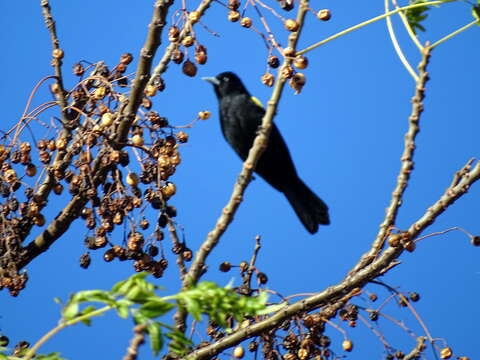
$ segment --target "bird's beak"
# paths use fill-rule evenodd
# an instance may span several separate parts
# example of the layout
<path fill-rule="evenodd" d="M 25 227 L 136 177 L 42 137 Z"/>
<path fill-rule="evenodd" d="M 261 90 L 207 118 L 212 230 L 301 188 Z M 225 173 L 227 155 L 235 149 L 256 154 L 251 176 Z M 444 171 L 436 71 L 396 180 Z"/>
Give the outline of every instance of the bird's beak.
<path fill-rule="evenodd" d="M 215 86 L 216 86 L 220 85 L 220 81 L 215 77 L 202 77 L 201 79 L 210 83 L 214 85 Z"/>

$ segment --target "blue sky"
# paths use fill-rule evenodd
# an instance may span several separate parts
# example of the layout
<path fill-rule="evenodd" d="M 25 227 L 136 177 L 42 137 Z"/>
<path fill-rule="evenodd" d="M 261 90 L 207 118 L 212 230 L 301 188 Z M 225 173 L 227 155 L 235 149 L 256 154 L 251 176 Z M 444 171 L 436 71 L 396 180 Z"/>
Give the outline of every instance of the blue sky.
<path fill-rule="evenodd" d="M 257 266 L 270 277 L 269 287 L 285 294 L 318 291 L 341 280 L 374 240 L 396 181 L 414 84 L 394 53 L 384 22 L 380 21 L 334 41 L 308 54 L 307 84 L 300 96 L 286 88 L 275 120 L 289 146 L 301 178 L 329 205 L 332 224 L 312 236 L 305 231 L 284 197 L 259 178 L 250 185 L 234 221 L 209 259 L 208 279 L 223 284 L 239 277 L 234 273 L 219 273 L 216 266 L 223 261 L 235 263 L 249 259 L 257 233 L 262 236 L 262 247 Z M 172 201 L 179 213 L 177 218 L 189 246 L 195 250 L 205 238 L 229 197 L 242 163 L 222 138 L 218 121 L 216 98 L 210 85 L 200 80 L 200 76 L 213 76 L 225 70 L 235 71 L 254 95 L 266 103 L 271 91 L 258 81 L 265 69 L 266 50 L 258 34 L 226 21 L 226 10 L 215 3 L 204 19 L 209 28 L 221 35 L 217 37 L 197 26 L 197 36 L 208 49 L 208 61 L 193 79 L 182 76 L 180 66 L 171 64 L 165 78 L 167 90 L 154 98 L 154 108 L 176 125 L 183 125 L 191 121 L 200 110 L 210 110 L 213 117 L 189 130 L 190 141 L 181 148 L 182 162 L 172 179 L 178 187 L 178 193 Z M 474 27 L 434 50 L 429 68 L 430 76 L 415 157 L 415 169 L 396 223 L 401 230 L 407 228 L 433 204 L 450 184 L 453 174 L 472 157 L 479 157 L 478 138 L 478 99 L 479 27 Z M 381 280 L 404 291 L 418 291 L 423 298 L 415 306 L 434 337 L 446 339 L 456 354 L 480 358 L 477 339 L 480 311 L 477 303 L 480 287 L 479 250 L 471 246 L 467 237 L 459 231 L 423 240 L 414 253 L 403 255 L 399 266 Z M 12 343 L 21 340 L 35 341 L 57 323 L 59 307 L 51 300 L 82 289 L 107 288 L 132 273 L 130 263 L 103 263 L 101 250 L 92 253 L 93 262 L 88 271 L 79 268 L 78 259 L 83 252 L 84 226 L 78 223 L 47 252 L 27 267 L 30 277 L 27 288 L 18 298 L 11 298 L 4 290 L 0 295 L 0 330 L 11 338 Z M 61 45 L 65 52 L 64 64 L 67 88 L 77 82 L 68 70 L 81 59 L 115 65 L 123 52 L 138 53 L 143 44 L 151 14 L 151 2 L 83 1 L 51 1 Z M 49 35 L 44 27 L 38 0 L 25 2 L 1 2 L 0 20 L 4 30 L 0 36 L 3 49 L 0 65 L 3 69 L 1 90 L 3 129 L 10 128 L 20 117 L 32 88 L 43 77 L 51 74 Z M 123 355 L 131 335 L 131 322 L 107 316 L 95 321 L 91 330 L 81 325 L 64 331 L 43 347 L 42 352 L 59 351 L 69 359 L 99 358 L 116 359 Z M 318 5 L 333 12 L 332 20 L 323 24 L 309 14 L 300 44 L 302 48 L 341 30 L 382 13 L 383 1 L 364 3 L 327 0 Z M 480 183 L 472 188 L 430 227 L 428 233 L 458 226 L 479 235 Z M 419 35 L 422 41 L 434 41 L 472 20 L 468 3 L 454 3 L 432 10 L 426 24 L 428 31 Z M 356 346 L 354 358 L 382 359 L 382 345 L 368 329 L 360 324 L 356 329 L 346 329 Z M 379 325 L 391 344 L 407 351 L 414 343 L 409 336 L 384 321 Z M 159 283 L 169 295 L 178 289 L 177 273 L 168 243 L 164 243 L 171 265 Z M 419 61 L 419 55 L 402 30 L 401 23 L 394 19 L 399 38 L 413 66 Z M 405 310 L 399 310 L 392 304 L 389 311 L 415 331 L 421 331 L 414 318 Z M 51 203 L 47 218 L 52 218 L 65 203 Z M 48 91 L 41 91 L 33 105 L 50 99 Z M 368 288 L 385 298 L 386 292 L 372 285 Z M 149 349 L 141 348 L 141 358 L 150 359 Z M 340 338 L 336 331 L 330 327 L 328 334 Z M 278 39 L 284 45 L 286 37 L 283 31 Z M 187 3 L 189 10 L 198 3 Z M 282 27 L 272 22 L 274 30 Z"/>

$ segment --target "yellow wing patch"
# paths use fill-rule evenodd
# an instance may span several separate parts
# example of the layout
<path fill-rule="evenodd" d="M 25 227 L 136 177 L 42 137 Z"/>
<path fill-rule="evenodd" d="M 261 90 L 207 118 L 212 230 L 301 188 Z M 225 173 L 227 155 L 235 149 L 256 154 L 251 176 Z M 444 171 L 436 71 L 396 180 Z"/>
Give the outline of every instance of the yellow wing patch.
<path fill-rule="evenodd" d="M 257 98 L 253 96 L 251 96 L 251 100 L 257 105 L 263 109 L 264 107 L 261 101 Z"/>

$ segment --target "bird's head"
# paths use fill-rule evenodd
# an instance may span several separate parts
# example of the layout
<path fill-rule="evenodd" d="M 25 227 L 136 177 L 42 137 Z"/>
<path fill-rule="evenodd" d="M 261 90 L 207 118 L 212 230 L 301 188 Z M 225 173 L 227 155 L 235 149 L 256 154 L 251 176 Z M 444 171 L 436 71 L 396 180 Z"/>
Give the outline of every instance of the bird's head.
<path fill-rule="evenodd" d="M 216 95 L 219 99 L 228 94 L 229 95 L 237 93 L 238 94 L 249 94 L 247 90 L 240 79 L 237 75 L 231 72 L 224 72 L 214 77 L 204 77 L 201 79 L 211 83 L 214 87 Z"/>

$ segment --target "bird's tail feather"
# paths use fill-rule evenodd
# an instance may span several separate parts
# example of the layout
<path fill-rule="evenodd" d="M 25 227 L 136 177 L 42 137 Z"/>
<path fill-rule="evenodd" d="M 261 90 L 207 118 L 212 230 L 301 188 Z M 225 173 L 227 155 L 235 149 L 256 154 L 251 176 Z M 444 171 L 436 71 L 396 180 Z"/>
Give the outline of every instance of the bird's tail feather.
<path fill-rule="evenodd" d="M 318 224 L 326 225 L 330 224 L 327 205 L 311 190 L 305 185 L 301 179 L 297 180 L 294 186 L 290 186 L 285 190 L 283 192 L 300 220 L 306 229 L 312 234 L 318 232 Z"/>

